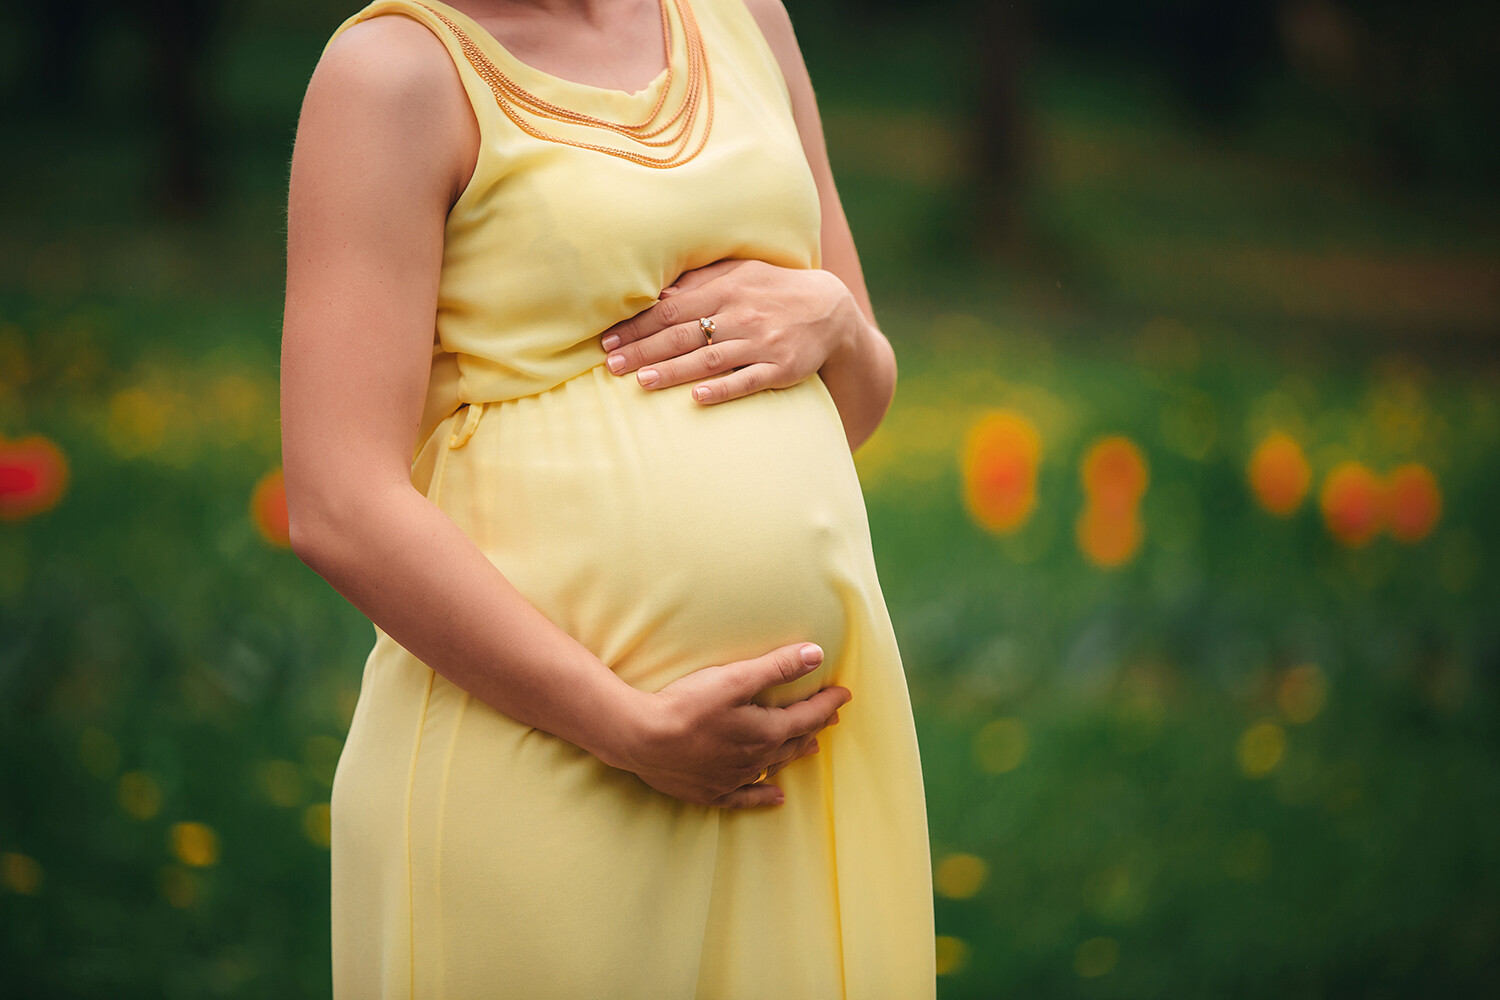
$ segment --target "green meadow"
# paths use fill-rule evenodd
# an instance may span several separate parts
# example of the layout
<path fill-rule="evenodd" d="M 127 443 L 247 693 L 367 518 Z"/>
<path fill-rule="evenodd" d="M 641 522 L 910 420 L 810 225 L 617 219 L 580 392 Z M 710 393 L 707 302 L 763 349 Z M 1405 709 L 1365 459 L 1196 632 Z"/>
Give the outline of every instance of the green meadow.
<path fill-rule="evenodd" d="M 1500 461 L 1500 207 L 1489 192 L 1392 193 L 1359 174 L 1338 115 L 1287 81 L 1264 84 L 1242 129 L 1217 137 L 1187 124 L 1149 79 L 1060 57 L 1040 58 L 1027 82 L 1035 156 L 1024 198 L 1036 250 L 998 258 L 965 250 L 962 164 L 971 141 L 935 40 L 920 35 L 813 61 L 835 172 L 901 379 L 885 424 L 856 455 L 884 592 L 903 652 L 923 754 L 935 875 L 940 997 L 1389 997 L 1482 995 L 1500 982 L 1500 576 Z M 280 465 L 277 390 L 287 163 L 297 103 L 321 41 L 248 32 L 225 54 L 217 206 L 206 218 L 171 220 L 141 199 L 154 150 L 128 120 L 8 122 L 20 150 L 0 228 L 0 487 L 23 491 L 20 442 L 39 434 L 61 455 L 62 492 L 0 522 L 0 992 L 17 997 L 321 997 L 329 994 L 327 802 L 372 626 L 264 530 L 251 509 L 257 485 Z M 1093 444 L 1115 435 L 1134 446 L 1130 544 L 1101 560 L 1079 523 L 1097 497 L 1082 469 Z M 1028 427 L 1036 450 L 1018 458 L 1025 510 L 1003 529 L 983 522 L 969 497 L 1007 488 L 972 451 L 976 426 L 1000 412 Z M 1248 469 L 1257 447 L 1276 431 L 1298 443 L 1308 480 L 1288 512 L 1269 511 Z M 1425 469 L 1437 489 L 1402 508 L 1380 486 L 1401 466 Z M 1356 462 L 1380 489 L 1331 494 L 1329 473 Z"/>

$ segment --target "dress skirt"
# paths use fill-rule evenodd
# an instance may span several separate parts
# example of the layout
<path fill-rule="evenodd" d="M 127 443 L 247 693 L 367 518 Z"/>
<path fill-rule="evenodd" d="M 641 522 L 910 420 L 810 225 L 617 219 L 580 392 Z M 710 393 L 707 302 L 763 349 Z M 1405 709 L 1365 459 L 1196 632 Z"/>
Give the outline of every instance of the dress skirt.
<path fill-rule="evenodd" d="M 849 998 L 912 1000 L 934 995 L 930 860 L 918 749 L 901 659 L 877 578 L 864 502 L 837 410 L 819 378 L 713 406 L 696 404 L 687 384 L 649 392 L 599 365 L 542 393 L 461 408 L 435 428 L 416 457 L 412 481 L 449 515 L 529 601 L 632 685 L 653 692 L 696 669 L 757 656 L 785 643 L 814 640 L 826 651 L 818 671 L 763 694 L 766 704 L 784 704 L 836 683 L 854 692 L 838 723 L 819 737 L 821 749 L 777 774 L 786 802 L 778 807 L 728 811 L 675 801 L 557 737 L 520 724 L 446 681 L 378 630 L 331 795 L 334 994 L 342 998 L 517 998 L 521 1000 Z"/>

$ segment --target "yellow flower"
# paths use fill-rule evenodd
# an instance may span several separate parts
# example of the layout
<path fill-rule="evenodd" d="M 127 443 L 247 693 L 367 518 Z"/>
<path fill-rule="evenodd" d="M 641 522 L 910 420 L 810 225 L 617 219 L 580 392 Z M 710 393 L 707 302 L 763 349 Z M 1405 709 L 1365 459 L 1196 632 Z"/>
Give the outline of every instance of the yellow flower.
<path fill-rule="evenodd" d="M 331 842 L 331 816 L 329 803 L 321 803 L 308 806 L 304 811 L 303 818 L 304 833 L 311 842 L 322 847 L 329 847 Z"/>
<path fill-rule="evenodd" d="M 971 854 L 952 854 L 943 858 L 936 868 L 934 874 L 934 887 L 939 894 L 949 899 L 965 899 L 974 896 L 984 884 L 989 869 L 983 859 Z"/>
<path fill-rule="evenodd" d="M 974 736 L 973 749 L 977 763 L 981 769 L 990 774 L 1002 774 L 1015 769 L 1024 758 L 1028 743 L 1028 734 L 1025 724 L 1017 718 L 1003 718 L 986 723 Z"/>
<path fill-rule="evenodd" d="M 155 816 L 160 809 L 162 796 L 159 786 L 151 776 L 142 772 L 127 772 L 120 777 L 118 784 L 118 799 L 122 808 L 131 816 L 138 820 L 148 820 Z"/>
<path fill-rule="evenodd" d="M 219 856 L 219 846 L 218 837 L 212 829 L 204 824 L 196 822 L 178 822 L 171 827 L 170 834 L 173 853 L 182 864 L 191 867 L 207 867 L 217 863 Z"/>
<path fill-rule="evenodd" d="M 1237 745 L 1237 754 L 1242 772 L 1248 777 L 1257 779 L 1266 776 L 1279 765 L 1284 755 L 1286 746 L 1286 735 L 1282 727 L 1274 722 L 1263 721 L 1249 727 L 1242 735 Z"/>
<path fill-rule="evenodd" d="M 954 937 L 941 935 L 936 937 L 935 947 L 936 961 L 936 972 L 938 976 L 953 974 L 962 970 L 967 964 L 970 948 L 964 940 Z"/>
<path fill-rule="evenodd" d="M 0 884 L 8 891 L 21 895 L 34 895 L 39 892 L 43 881 L 43 871 L 40 864 L 29 856 L 18 853 L 0 854 Z"/>

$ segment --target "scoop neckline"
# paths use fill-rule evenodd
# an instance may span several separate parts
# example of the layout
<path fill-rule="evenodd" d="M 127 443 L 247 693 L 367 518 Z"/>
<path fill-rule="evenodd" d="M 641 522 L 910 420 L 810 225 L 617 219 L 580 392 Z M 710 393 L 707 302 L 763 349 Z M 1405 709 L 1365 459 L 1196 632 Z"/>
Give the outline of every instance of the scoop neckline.
<path fill-rule="evenodd" d="M 499 63 L 506 74 L 514 77 L 527 76 L 554 90 L 624 105 L 637 104 L 654 99 L 670 72 L 681 64 L 679 50 L 685 50 L 685 38 L 678 5 L 689 0 L 670 0 L 664 5 L 672 44 L 667 54 L 667 65 L 645 86 L 634 92 L 592 85 L 551 74 L 522 60 L 513 54 L 487 29 L 464 12 L 439 0 L 416 0 L 442 12 L 461 25 L 480 47 Z"/>

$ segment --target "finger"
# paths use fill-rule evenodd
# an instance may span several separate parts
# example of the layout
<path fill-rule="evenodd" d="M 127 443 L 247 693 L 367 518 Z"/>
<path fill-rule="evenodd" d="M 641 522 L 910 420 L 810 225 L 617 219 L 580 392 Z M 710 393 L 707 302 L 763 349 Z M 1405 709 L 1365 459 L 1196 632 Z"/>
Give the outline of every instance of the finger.
<path fill-rule="evenodd" d="M 828 726 L 839 708 L 850 700 L 850 691 L 840 686 L 830 686 L 805 699 L 783 708 L 766 710 L 772 714 L 774 731 L 779 738 L 789 739 L 809 733 L 814 733 Z"/>
<path fill-rule="evenodd" d="M 730 371 L 738 364 L 747 362 L 750 345 L 745 340 L 710 343 L 680 356 L 674 356 L 644 364 L 637 374 L 637 380 L 645 388 L 659 389 Z M 648 341 L 634 346 L 644 349 L 659 338 L 666 337 L 673 331 L 666 331 Z M 701 342 L 704 334 L 697 332 L 696 337 Z"/>
<path fill-rule="evenodd" d="M 773 759 L 766 764 L 768 777 L 774 774 L 801 756 L 810 740 L 814 738 L 812 733 L 785 741 L 777 750 Z"/>
<path fill-rule="evenodd" d="M 721 259 L 710 264 L 684 272 L 670 285 L 662 291 L 661 296 L 665 297 L 700 286 L 742 265 L 746 261 L 735 259 Z"/>
<path fill-rule="evenodd" d="M 645 313 L 656 306 L 652 305 L 632 316 L 620 321 L 606 329 L 599 335 L 601 347 L 608 352 L 616 350 L 621 344 L 639 339 L 641 335 L 638 331 L 639 323 Z"/>
<path fill-rule="evenodd" d="M 690 323 L 678 324 L 609 351 L 606 361 L 607 366 L 613 374 L 622 375 L 646 366 L 686 354 L 707 345 L 707 339 L 696 319 Z"/>
<path fill-rule="evenodd" d="M 710 286 L 701 286 L 685 291 L 680 291 L 616 325 L 601 335 L 601 343 L 606 342 L 612 332 L 620 337 L 620 346 L 638 342 L 675 325 L 691 322 L 695 325 L 698 317 L 711 315 L 719 310 L 721 296 Z M 617 351 L 613 346 L 605 350 Z"/>
<path fill-rule="evenodd" d="M 768 776 L 773 775 L 796 760 L 817 752 L 818 746 L 816 733 L 810 733 L 786 742 L 781 749 L 778 759 L 768 766 Z"/>
<path fill-rule="evenodd" d="M 784 800 L 784 793 L 779 786 L 760 784 L 743 786 L 725 794 L 710 804 L 723 808 L 744 809 L 780 805 Z"/>
<path fill-rule="evenodd" d="M 712 348 L 723 348 L 732 341 L 725 337 L 715 342 L 709 339 L 696 315 L 682 323 L 676 324 L 629 344 L 625 344 L 609 352 L 607 364 L 612 373 L 620 374 L 685 356 L 696 350 Z M 710 370 L 715 373 L 734 367 L 732 363 Z M 748 345 L 740 344 L 737 351 Z"/>
<path fill-rule="evenodd" d="M 769 362 L 758 362 L 746 366 L 721 377 L 704 382 L 693 389 L 694 399 L 705 404 L 716 404 L 750 395 L 763 389 L 777 387 L 773 381 L 780 368 Z"/>
<path fill-rule="evenodd" d="M 816 643 L 792 643 L 777 648 L 759 657 L 726 665 L 734 677 L 736 694 L 741 702 L 746 703 L 767 688 L 792 681 L 813 671 L 823 662 L 824 652 Z"/>
<path fill-rule="evenodd" d="M 613 325 L 600 334 L 601 347 L 612 354 L 618 351 L 619 347 L 642 340 L 677 322 L 683 314 L 677 301 L 659 301 L 634 315 Z"/>

